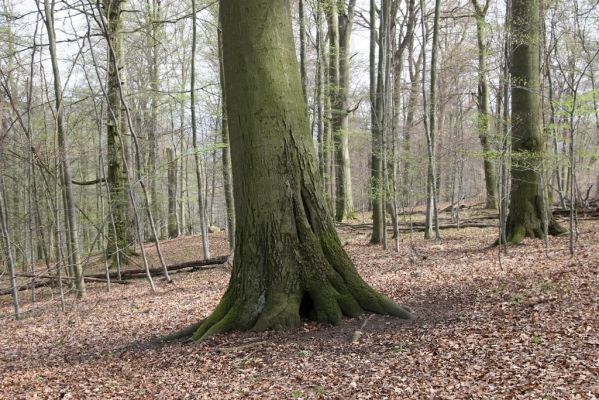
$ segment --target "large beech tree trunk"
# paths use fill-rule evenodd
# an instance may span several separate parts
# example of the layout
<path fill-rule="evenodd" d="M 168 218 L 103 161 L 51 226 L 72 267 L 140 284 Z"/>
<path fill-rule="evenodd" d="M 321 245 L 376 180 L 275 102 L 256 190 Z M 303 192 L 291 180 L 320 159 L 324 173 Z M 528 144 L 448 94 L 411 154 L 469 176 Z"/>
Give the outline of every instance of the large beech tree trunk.
<path fill-rule="evenodd" d="M 544 155 L 545 141 L 542 135 L 540 86 L 539 49 L 540 44 L 539 23 L 539 0 L 512 0 L 511 18 L 512 42 L 512 57 L 510 69 L 512 84 L 511 94 L 512 100 L 512 165 L 511 169 L 512 181 L 509 209 L 506 230 L 508 243 L 518 243 L 525 237 L 543 238 L 544 234 L 543 223 L 546 205 L 541 184 L 541 162 Z M 548 224 L 550 234 L 557 234 L 565 232 L 550 214 Z"/>
<path fill-rule="evenodd" d="M 317 169 L 317 161 L 311 137 L 292 36 L 290 2 L 286 0 L 222 0 L 220 9 L 223 38 L 226 95 L 229 120 L 237 226 L 234 265 L 228 288 L 216 310 L 199 325 L 192 337 L 199 339 L 230 329 L 250 330 L 280 329 L 299 325 L 302 317 L 324 322 L 339 323 L 343 315 L 356 316 L 366 311 L 408 318 L 411 313 L 372 289 L 361 279 L 341 245 L 325 201 L 323 188 Z"/>

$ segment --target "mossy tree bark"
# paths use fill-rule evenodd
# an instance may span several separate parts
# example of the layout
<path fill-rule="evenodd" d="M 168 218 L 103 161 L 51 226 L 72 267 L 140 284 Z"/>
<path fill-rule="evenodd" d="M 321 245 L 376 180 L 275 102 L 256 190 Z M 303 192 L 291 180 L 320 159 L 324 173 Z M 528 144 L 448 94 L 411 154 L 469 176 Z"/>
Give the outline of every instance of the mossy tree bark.
<path fill-rule="evenodd" d="M 488 209 L 497 209 L 497 183 L 496 176 L 491 154 L 492 149 L 489 140 L 489 121 L 490 117 L 489 108 L 489 93 L 486 74 L 487 66 L 486 22 L 485 18 L 491 0 L 485 0 L 485 4 L 481 4 L 476 0 L 471 0 L 475 11 L 475 17 L 477 28 L 478 58 L 478 115 L 477 122 L 480 142 L 483 152 L 483 165 L 486 189 L 486 200 L 485 207 Z"/>
<path fill-rule="evenodd" d="M 336 177 L 336 198 L 335 219 L 340 222 L 352 217 L 354 213 L 349 148 L 349 112 L 348 108 L 350 63 L 350 41 L 356 0 L 350 0 L 346 7 L 345 0 L 337 0 L 337 10 L 336 15 L 337 19 L 338 39 L 337 75 L 338 79 L 336 90 L 335 101 L 332 112 L 332 120 L 335 143 Z"/>
<path fill-rule="evenodd" d="M 361 279 L 341 245 L 336 233 L 331 215 L 328 211 L 318 171 L 315 150 L 312 142 L 292 36 L 290 3 L 286 0 L 222 0 L 220 9 L 223 40 L 225 79 L 237 223 L 235 258 L 228 289 L 214 312 L 200 324 L 192 337 L 199 339 L 231 329 L 250 330 L 281 329 L 299 325 L 303 316 L 321 322 L 338 323 L 343 315 L 356 316 L 366 311 L 408 318 L 410 313 L 385 296 L 375 291 Z"/>
<path fill-rule="evenodd" d="M 545 147 L 545 140 L 542 135 L 541 114 L 539 52 L 540 45 L 539 16 L 540 11 L 538 0 L 513 0 L 511 9 L 512 55 L 510 70 L 512 81 L 511 95 L 512 99 L 512 165 L 511 170 L 512 180 L 509 209 L 506 230 L 508 243 L 518 243 L 525 237 L 544 238 L 543 221 L 547 206 L 541 185 L 541 165 Z M 548 231 L 551 235 L 565 232 L 549 212 Z"/>
<path fill-rule="evenodd" d="M 119 73 L 122 74 L 124 70 L 124 62 L 122 40 L 122 33 L 123 25 L 121 13 L 125 2 L 121 0 L 104 0 L 103 7 L 106 16 L 109 40 L 112 44 L 113 51 L 108 51 L 107 97 L 109 105 L 107 121 L 107 182 L 110 195 L 109 198 L 112 217 L 107 230 L 109 239 L 106 253 L 113 259 L 115 264 L 120 265 L 128 262 L 127 255 L 131 254 L 130 239 L 133 235 L 130 231 L 130 226 L 128 214 L 128 201 L 127 196 L 128 180 L 124 165 L 124 158 L 128 149 L 123 132 L 126 127 L 120 96 L 122 77 L 119 81 Z"/>

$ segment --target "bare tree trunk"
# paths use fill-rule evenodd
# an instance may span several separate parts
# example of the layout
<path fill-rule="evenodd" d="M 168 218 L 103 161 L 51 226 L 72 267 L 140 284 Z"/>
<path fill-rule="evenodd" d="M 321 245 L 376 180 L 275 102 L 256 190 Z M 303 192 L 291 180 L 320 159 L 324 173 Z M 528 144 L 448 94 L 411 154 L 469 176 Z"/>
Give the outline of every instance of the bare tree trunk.
<path fill-rule="evenodd" d="M 196 102 L 195 89 L 196 73 L 195 58 L 197 42 L 196 9 L 196 0 L 192 0 L 192 34 L 191 65 L 190 90 L 192 137 L 195 165 L 195 171 L 198 189 L 198 211 L 200 218 L 200 226 L 202 239 L 203 255 L 204 259 L 210 258 L 209 242 L 208 242 L 205 206 L 205 201 L 203 195 L 203 186 L 201 172 L 202 167 L 197 140 L 197 134 Z"/>
<path fill-rule="evenodd" d="M 497 209 L 496 188 L 497 185 L 494 166 L 492 160 L 492 149 L 489 143 L 489 119 L 490 121 L 488 87 L 486 74 L 487 64 L 487 47 L 485 31 L 487 23 L 485 19 L 490 2 L 489 0 L 485 0 L 484 5 L 479 4 L 478 0 L 471 0 L 475 11 L 475 16 L 477 29 L 478 59 L 479 63 L 478 68 L 479 79 L 478 86 L 478 114 L 477 121 L 480 141 L 483 152 L 483 161 L 486 189 L 486 209 Z"/>
<path fill-rule="evenodd" d="M 168 238 L 175 238 L 178 236 L 177 211 L 177 162 L 175 158 L 173 149 L 167 147 L 166 152 L 167 156 L 168 174 Z"/>
<path fill-rule="evenodd" d="M 11 287 L 15 316 L 16 320 L 20 318 L 20 309 L 17 285 L 15 271 L 15 264 L 13 256 L 11 237 L 8 226 L 6 202 L 4 196 L 4 171 L 0 171 L 0 229 L 2 237 L 2 242 L 4 249 L 4 254 L 8 271 Z M 4 147 L 0 138 L 0 170 L 3 166 L 3 162 L 1 159 L 4 154 Z M 4 125 L 4 121 L 0 121 Z M 0 128 L 4 128 L 2 125 Z"/>
<path fill-rule="evenodd" d="M 306 57 L 306 44 L 305 19 L 304 0 L 299 0 L 298 13 L 299 11 L 299 25 L 300 47 L 300 72 L 302 87 L 302 91 L 304 99 L 307 105 L 307 88 Z"/>
<path fill-rule="evenodd" d="M 78 297 L 85 297 L 86 290 L 80 258 L 78 233 L 77 230 L 77 221 L 72 186 L 72 181 L 70 167 L 68 159 L 68 146 L 64 116 L 62 89 L 59 66 L 57 56 L 55 31 L 54 28 L 54 9 L 55 1 L 44 0 L 44 6 L 45 22 L 48 34 L 49 48 L 54 78 L 54 84 L 56 108 L 56 129 L 58 134 L 59 154 L 62 170 L 62 181 L 68 227 L 67 234 L 72 263 L 72 268 L 74 275 L 74 280 Z"/>
<path fill-rule="evenodd" d="M 218 36 L 219 52 L 219 67 L 221 88 L 222 116 L 222 121 L 221 125 L 222 133 L 222 140 L 224 144 L 222 151 L 223 174 L 225 198 L 227 215 L 227 230 L 228 236 L 229 248 L 232 252 L 235 247 L 235 217 L 234 202 L 232 170 L 229 135 L 228 122 L 226 106 L 226 97 L 224 77 L 224 69 L 222 49 L 222 32 L 219 28 Z"/>

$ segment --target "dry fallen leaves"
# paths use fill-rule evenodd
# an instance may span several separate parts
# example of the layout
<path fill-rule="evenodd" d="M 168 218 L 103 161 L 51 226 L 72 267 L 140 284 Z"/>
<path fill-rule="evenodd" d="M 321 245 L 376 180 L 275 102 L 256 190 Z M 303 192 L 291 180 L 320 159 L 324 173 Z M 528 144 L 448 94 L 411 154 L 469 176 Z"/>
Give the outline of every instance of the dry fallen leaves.
<path fill-rule="evenodd" d="M 548 259 L 544 255 L 541 241 L 528 240 L 521 246 L 513 247 L 503 261 L 504 271 L 499 268 L 496 248 L 490 247 L 495 234 L 492 229 L 468 229 L 445 231 L 443 242 L 425 241 L 414 235 L 415 257 L 410 261 L 406 235 L 400 254 L 367 245 L 366 239 L 351 237 L 346 247 L 364 278 L 376 288 L 414 309 L 417 317 L 409 322 L 378 316 L 346 320 L 337 328 L 309 323 L 288 332 L 236 333 L 218 336 L 200 344 L 188 343 L 153 344 L 152 339 L 201 320 L 213 309 L 225 289 L 229 272 L 225 268 L 175 275 L 175 286 L 160 282 L 158 293 L 152 295 L 143 279 L 126 286 L 116 284 L 108 294 L 100 283 L 91 284 L 89 297 L 79 302 L 69 299 L 65 314 L 58 311 L 58 298 L 50 298 L 50 289 L 40 289 L 36 304 L 24 304 L 25 318 L 19 321 L 10 320 L 10 297 L 0 297 L 0 398 L 142 399 L 251 398 L 366 398 L 379 399 L 429 398 L 519 398 L 550 399 L 599 397 L 599 319 L 598 315 L 599 222 L 583 221 L 576 257 L 569 258 L 566 238 L 551 238 Z M 197 257 L 200 246 L 197 238 L 182 238 L 165 244 L 166 253 L 172 262 Z M 214 254 L 227 254 L 223 235 L 213 237 Z M 352 333 L 361 332 L 359 339 L 352 341 Z"/>

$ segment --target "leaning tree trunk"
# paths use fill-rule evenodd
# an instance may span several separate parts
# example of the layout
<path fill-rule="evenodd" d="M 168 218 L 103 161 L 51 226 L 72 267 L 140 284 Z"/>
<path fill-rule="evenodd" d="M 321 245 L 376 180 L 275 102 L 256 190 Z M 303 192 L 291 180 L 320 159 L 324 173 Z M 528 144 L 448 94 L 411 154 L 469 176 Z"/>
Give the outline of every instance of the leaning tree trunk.
<path fill-rule="evenodd" d="M 316 156 L 310 133 L 292 35 L 290 3 L 286 0 L 222 0 L 221 5 L 221 23 L 223 34 L 225 77 L 231 146 L 237 223 L 235 259 L 229 286 L 217 308 L 195 331 L 194 338 L 199 339 L 230 329 L 252 330 L 280 329 L 300 325 L 302 316 L 324 322 L 339 323 L 343 315 L 356 316 L 366 311 L 410 317 L 409 311 L 372 289 L 361 279 L 341 245 L 325 200 L 323 188 L 318 173 Z"/>
<path fill-rule="evenodd" d="M 508 243 L 518 243 L 525 237 L 544 238 L 543 224 L 545 209 L 545 200 L 541 183 L 541 165 L 545 147 L 545 142 L 542 134 L 541 117 L 539 50 L 540 43 L 539 24 L 539 0 L 512 0 L 511 18 L 512 43 L 512 57 L 510 69 L 512 84 L 511 94 L 512 100 L 512 165 L 511 169 L 512 181 L 509 209 L 506 230 Z M 561 234 L 564 230 L 551 215 L 548 224 L 550 234 Z"/>

